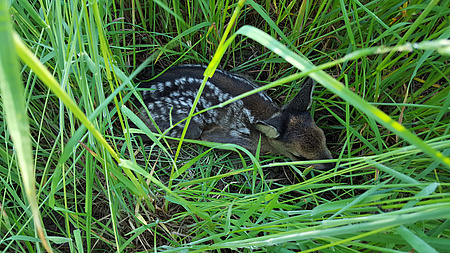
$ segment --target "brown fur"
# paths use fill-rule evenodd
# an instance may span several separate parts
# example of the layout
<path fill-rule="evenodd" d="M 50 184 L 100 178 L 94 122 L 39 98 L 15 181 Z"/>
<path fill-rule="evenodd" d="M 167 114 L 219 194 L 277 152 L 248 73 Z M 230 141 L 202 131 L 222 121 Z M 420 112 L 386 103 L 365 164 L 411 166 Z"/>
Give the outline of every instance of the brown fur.
<path fill-rule="evenodd" d="M 315 123 L 308 111 L 314 86 L 314 80 L 310 79 L 304 83 L 299 93 L 288 104 L 280 109 L 265 93 L 261 92 L 232 103 L 222 108 L 214 109 L 193 117 L 188 129 L 186 138 L 197 139 L 213 142 L 237 144 L 255 153 L 260 139 L 261 145 L 260 149 L 262 153 L 271 153 L 284 155 L 294 160 L 307 159 L 312 160 L 333 159 L 327 147 L 324 133 Z M 168 129 L 176 123 L 187 117 L 200 85 L 205 67 L 188 65 L 169 69 L 159 77 L 149 82 L 140 84 L 140 88 L 144 88 L 143 97 L 151 116 L 162 132 Z M 195 110 L 198 111 L 226 101 L 241 94 L 256 88 L 255 84 L 243 77 L 223 71 L 217 70 L 209 80 Z M 183 123 L 169 130 L 168 135 L 174 137 L 180 137 Z M 146 113 L 141 113 L 141 117 L 152 131 L 156 131 L 156 128 Z M 318 169 L 329 169 L 334 167 L 334 163 L 315 164 Z"/>

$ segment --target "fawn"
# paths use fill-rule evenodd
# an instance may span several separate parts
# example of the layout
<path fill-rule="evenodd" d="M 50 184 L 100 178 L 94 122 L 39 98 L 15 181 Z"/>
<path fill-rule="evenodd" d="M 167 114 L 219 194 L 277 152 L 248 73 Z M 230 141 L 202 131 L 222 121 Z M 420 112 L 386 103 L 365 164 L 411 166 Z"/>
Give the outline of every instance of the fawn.
<path fill-rule="evenodd" d="M 333 159 L 326 145 L 326 140 L 323 132 L 315 123 L 308 111 L 311 104 L 312 94 L 315 84 L 309 77 L 299 92 L 289 103 L 281 108 L 275 104 L 265 92 L 261 92 L 251 95 L 220 108 L 210 110 L 192 117 L 185 137 L 189 139 L 198 139 L 211 142 L 238 144 L 255 154 L 259 140 L 261 140 L 260 152 L 265 153 L 269 152 L 286 156 L 294 160 L 302 160 Z M 205 67 L 197 65 L 184 65 L 176 67 L 172 67 L 155 79 L 148 82 L 141 83 L 139 87 L 144 88 L 142 94 L 143 100 L 152 118 L 160 130 L 163 132 L 188 116 L 203 78 Z M 245 92 L 255 89 L 257 85 L 241 76 L 217 69 L 214 75 L 207 82 L 196 107 L 196 112 L 228 100 Z M 141 110 L 140 117 L 153 132 L 158 132 L 145 110 Z M 184 126 L 184 122 L 174 127 L 166 135 L 173 137 L 180 137 Z M 314 165 L 319 169 L 330 169 L 334 167 L 335 163 L 323 163 Z"/>

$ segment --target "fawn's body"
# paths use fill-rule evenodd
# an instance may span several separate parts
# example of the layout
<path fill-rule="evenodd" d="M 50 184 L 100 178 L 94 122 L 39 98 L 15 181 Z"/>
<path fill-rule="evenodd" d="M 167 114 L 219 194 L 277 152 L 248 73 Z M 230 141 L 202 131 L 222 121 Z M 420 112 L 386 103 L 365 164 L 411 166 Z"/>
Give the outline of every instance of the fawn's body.
<path fill-rule="evenodd" d="M 331 155 L 325 144 L 325 137 L 322 130 L 318 128 L 307 110 L 311 102 L 311 96 L 314 85 L 311 79 L 290 103 L 281 109 L 263 92 L 257 93 L 220 108 L 209 110 L 192 118 L 186 134 L 186 138 L 213 142 L 238 144 L 254 153 L 261 138 L 261 153 L 270 152 L 287 156 L 296 161 L 302 157 L 309 159 L 332 159 Z M 205 67 L 187 65 L 172 68 L 150 82 L 143 83 L 138 87 L 146 89 L 142 92 L 143 99 L 153 119 L 161 132 L 187 117 L 192 106 L 203 78 Z M 243 77 L 217 69 L 212 78 L 208 80 L 196 107 L 197 112 L 226 101 L 243 93 L 258 88 L 255 84 Z M 158 132 L 145 110 L 141 110 L 140 117 L 152 131 Z M 180 137 L 184 126 L 184 122 L 171 129 L 167 134 L 172 137 Z M 331 168 L 335 164 L 329 163 L 327 164 L 318 164 L 317 168 Z"/>

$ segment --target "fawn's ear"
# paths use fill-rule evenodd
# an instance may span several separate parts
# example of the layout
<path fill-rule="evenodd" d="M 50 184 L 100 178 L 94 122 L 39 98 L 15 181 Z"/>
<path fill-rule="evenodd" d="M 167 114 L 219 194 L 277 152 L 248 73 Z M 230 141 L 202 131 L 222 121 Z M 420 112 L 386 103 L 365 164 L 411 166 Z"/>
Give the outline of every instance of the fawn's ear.
<path fill-rule="evenodd" d="M 268 119 L 263 121 L 258 121 L 256 124 L 256 129 L 264 134 L 269 138 L 274 139 L 279 137 L 281 133 L 282 129 L 282 122 L 281 115 L 279 114 L 275 114 L 275 115 Z"/>
<path fill-rule="evenodd" d="M 288 104 L 283 107 L 284 110 L 287 109 L 303 112 L 303 111 L 307 111 L 310 107 L 312 102 L 312 94 L 315 86 L 315 82 L 312 78 L 307 77 L 302 87 L 298 93 Z"/>

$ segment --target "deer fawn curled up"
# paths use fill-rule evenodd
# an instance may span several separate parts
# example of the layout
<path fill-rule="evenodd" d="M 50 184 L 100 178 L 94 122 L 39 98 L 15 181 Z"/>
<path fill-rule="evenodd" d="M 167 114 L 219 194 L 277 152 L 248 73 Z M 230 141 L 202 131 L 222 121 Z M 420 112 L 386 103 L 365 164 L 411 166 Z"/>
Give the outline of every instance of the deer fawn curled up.
<path fill-rule="evenodd" d="M 211 142 L 238 144 L 255 154 L 259 140 L 261 140 L 260 153 L 269 152 L 286 156 L 294 160 L 305 160 L 301 158 L 312 160 L 333 159 L 327 147 L 324 133 L 315 123 L 308 111 L 311 104 L 312 94 L 315 84 L 313 80 L 308 78 L 299 92 L 289 103 L 281 108 L 275 104 L 265 92 L 261 92 L 251 95 L 220 108 L 209 110 L 192 118 L 185 137 L 191 139 L 198 139 Z M 165 131 L 173 125 L 187 117 L 192 106 L 203 78 L 205 67 L 196 65 L 184 65 L 171 68 L 155 79 L 148 82 L 141 83 L 139 87 L 144 88 L 142 94 L 144 102 L 151 116 L 161 131 Z M 196 112 L 228 100 L 234 97 L 258 87 L 252 82 L 243 77 L 221 70 L 216 70 L 212 78 L 208 80 L 196 107 Z M 145 110 L 141 110 L 140 117 L 153 132 L 158 132 Z M 184 126 L 183 121 L 166 134 L 172 137 L 180 137 Z M 323 163 L 314 165 L 319 169 L 330 169 L 334 167 L 335 163 Z"/>

